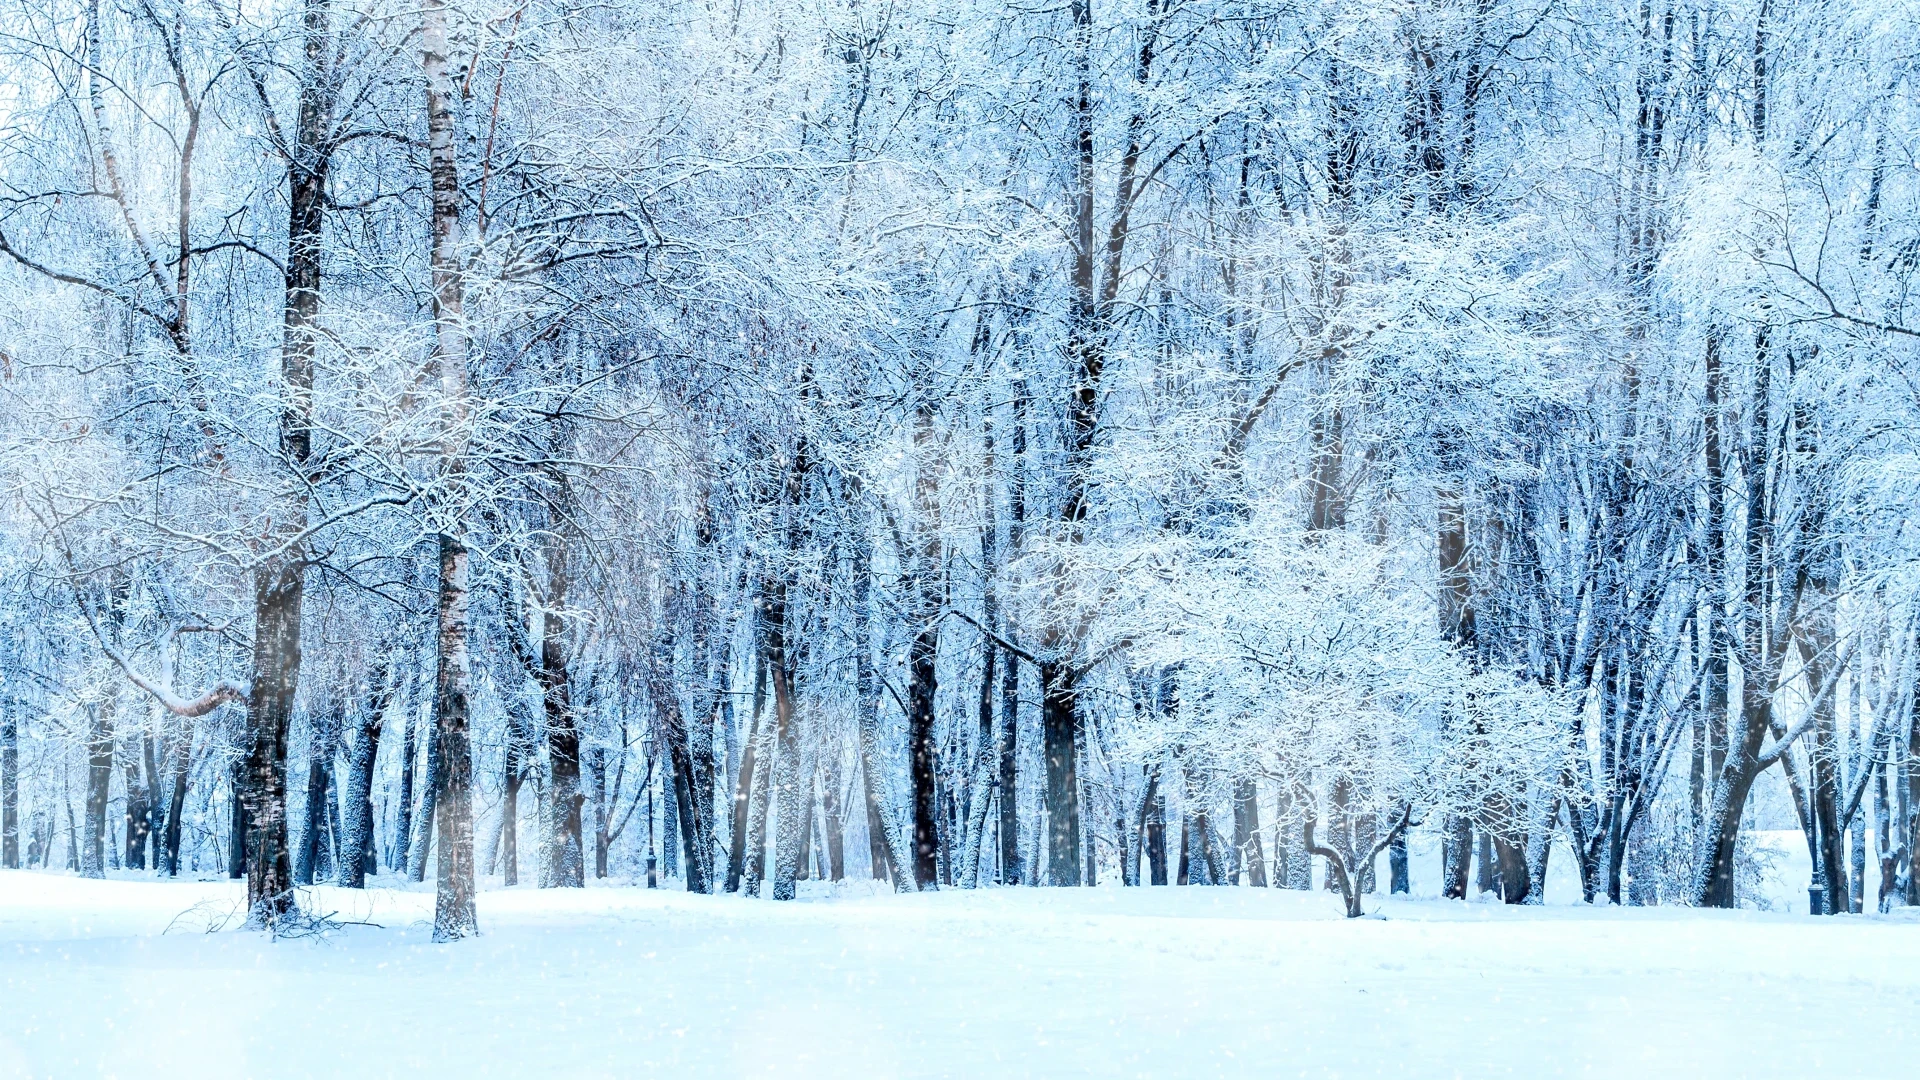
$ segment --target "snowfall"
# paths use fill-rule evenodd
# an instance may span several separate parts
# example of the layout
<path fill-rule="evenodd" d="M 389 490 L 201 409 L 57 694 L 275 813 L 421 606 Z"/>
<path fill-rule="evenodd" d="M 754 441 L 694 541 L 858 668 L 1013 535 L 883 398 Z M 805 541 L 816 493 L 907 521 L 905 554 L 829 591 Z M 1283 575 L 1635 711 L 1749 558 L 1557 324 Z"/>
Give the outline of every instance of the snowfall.
<path fill-rule="evenodd" d="M 1806 855 L 1794 834 L 1773 834 L 1775 911 L 1586 907 L 1569 875 L 1556 874 L 1545 906 L 1370 897 L 1367 918 L 1345 921 L 1332 894 L 1247 888 L 991 888 L 896 897 L 869 883 L 804 883 L 797 903 L 598 883 L 582 891 L 489 887 L 479 900 L 482 936 L 453 945 L 430 943 L 431 885 L 306 891 L 303 902 L 335 924 L 291 940 L 231 928 L 240 883 L 125 874 L 98 882 L 49 872 L 0 871 L 0 1077 L 799 1076 L 1830 1077 L 1900 1074 L 1920 1053 L 1920 912 L 1817 918 L 1804 915 Z"/>

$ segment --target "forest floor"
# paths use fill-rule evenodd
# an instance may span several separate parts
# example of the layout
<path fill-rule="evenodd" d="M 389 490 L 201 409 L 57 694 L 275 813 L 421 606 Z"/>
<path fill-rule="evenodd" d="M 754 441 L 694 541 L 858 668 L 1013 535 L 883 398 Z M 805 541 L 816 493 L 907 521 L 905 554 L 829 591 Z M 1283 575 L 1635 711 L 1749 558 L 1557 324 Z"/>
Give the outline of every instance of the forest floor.
<path fill-rule="evenodd" d="M 987 889 L 899 897 L 859 886 L 807 884 L 794 904 L 626 887 L 489 889 L 480 898 L 482 937 L 447 947 L 430 944 L 431 887 L 311 890 L 307 902 L 349 924 L 303 940 L 210 929 L 234 912 L 240 885 L 228 881 L 80 880 L 62 873 L 0 872 L 0 1076 L 566 1076 L 570 1077 L 843 1076 L 1839 1077 L 1877 1074 L 1920 1053 L 1920 912 L 1820 919 L 1786 913 L 1382 900 L 1374 917 L 1345 921 L 1331 895 L 1242 888 Z"/>

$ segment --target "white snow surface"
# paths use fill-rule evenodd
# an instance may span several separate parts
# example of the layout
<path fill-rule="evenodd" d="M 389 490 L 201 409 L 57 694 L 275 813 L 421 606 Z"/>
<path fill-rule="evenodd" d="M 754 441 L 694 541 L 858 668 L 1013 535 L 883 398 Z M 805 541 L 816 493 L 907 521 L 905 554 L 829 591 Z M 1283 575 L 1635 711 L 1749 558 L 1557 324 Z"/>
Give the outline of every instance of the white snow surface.
<path fill-rule="evenodd" d="M 305 902 L 356 924 L 297 941 L 206 927 L 237 906 L 240 884 L 0 871 L 0 1077 L 625 1077 L 794 1076 L 1833 1077 L 1877 1075 L 1920 1052 L 1920 921 L 1911 914 L 1814 918 L 1798 914 L 1370 899 L 1368 919 L 1344 921 L 1332 895 L 1246 888 L 999 888 L 897 897 L 869 886 L 805 883 L 798 903 L 625 887 L 487 889 L 479 899 L 482 936 L 449 946 L 430 943 L 431 884 L 357 892 L 327 887 L 307 891 Z"/>

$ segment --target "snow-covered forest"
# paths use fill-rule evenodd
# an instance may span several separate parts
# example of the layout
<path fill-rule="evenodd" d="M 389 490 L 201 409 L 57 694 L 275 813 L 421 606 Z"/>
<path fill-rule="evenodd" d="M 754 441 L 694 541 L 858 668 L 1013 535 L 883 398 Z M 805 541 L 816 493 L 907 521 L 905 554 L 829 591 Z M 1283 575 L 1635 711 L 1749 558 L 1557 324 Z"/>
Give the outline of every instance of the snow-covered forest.
<path fill-rule="evenodd" d="M 1906 0 L 1556 0 L 897 2 L 886 0 L 0 0 L 0 863 L 53 875 L 244 881 L 246 922 L 284 933 L 314 926 L 313 887 L 432 886 L 435 941 L 489 933 L 482 890 L 618 885 L 789 900 L 821 883 L 877 894 L 1007 886 L 1230 886 L 1295 891 L 1350 917 L 1410 898 L 1732 908 L 1766 901 L 1766 830 L 1799 830 L 1795 910 L 1871 914 L 1920 903 L 1920 579 L 1919 312 L 1906 306 L 1920 263 L 1920 10 Z M 1021 910 L 1086 903 L 1043 888 Z"/>

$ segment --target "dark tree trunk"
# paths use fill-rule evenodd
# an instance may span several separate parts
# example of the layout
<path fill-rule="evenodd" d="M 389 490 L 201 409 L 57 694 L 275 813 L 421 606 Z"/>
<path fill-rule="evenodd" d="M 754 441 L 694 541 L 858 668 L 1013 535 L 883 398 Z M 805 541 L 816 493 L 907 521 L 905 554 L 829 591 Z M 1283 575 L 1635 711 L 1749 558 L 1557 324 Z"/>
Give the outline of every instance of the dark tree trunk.
<path fill-rule="evenodd" d="M 662 609 L 663 628 L 656 636 L 649 651 L 647 669 L 648 691 L 653 709 L 655 738 L 666 751 L 672 777 L 673 815 L 678 824 L 679 841 L 686 856 L 685 874 L 688 892 L 711 893 L 710 873 L 711 859 L 710 829 L 701 814 L 700 773 L 701 758 L 711 756 L 696 753 L 681 706 L 673 671 L 675 639 L 669 625 L 677 618 L 678 599 L 670 597 Z M 711 784 L 710 768 L 705 774 L 707 785 Z M 710 785 L 706 802 L 711 803 Z"/>
<path fill-rule="evenodd" d="M 1160 789 L 1157 768 L 1150 777 L 1143 807 L 1142 841 L 1148 866 L 1150 885 L 1168 885 L 1168 862 L 1166 840 L 1166 802 L 1164 793 Z"/>
<path fill-rule="evenodd" d="M 1835 695 L 1828 692 L 1815 707 L 1816 719 L 1809 755 L 1809 810 L 1818 836 L 1816 876 L 1824 879 L 1826 898 L 1824 914 L 1841 914 L 1851 911 L 1845 829 L 1841 822 L 1841 783 Z M 1816 611 L 1808 621 L 1814 627 L 1802 642 L 1802 654 L 1810 685 L 1817 688 L 1837 674 L 1829 670 L 1835 637 L 1831 612 L 1836 583 L 1814 574 L 1808 590 L 1815 595 Z"/>
<path fill-rule="evenodd" d="M 147 864 L 147 849 L 152 830 L 152 799 L 153 775 L 150 737 L 142 737 L 142 749 L 146 771 L 143 777 L 141 763 L 130 751 L 124 758 L 123 778 L 125 795 L 123 827 L 124 847 L 121 864 L 128 869 L 145 869 Z"/>
<path fill-rule="evenodd" d="M 930 407 L 923 401 L 916 412 L 914 433 L 916 457 L 915 503 L 917 542 L 912 569 L 911 640 L 909 644 L 906 705 L 910 777 L 909 799 L 913 833 L 912 866 L 915 888 L 925 890 L 938 887 L 943 853 L 938 784 L 938 750 L 934 732 L 944 568 L 939 511 L 939 490 L 933 417 Z"/>
<path fill-rule="evenodd" d="M 87 783 L 83 807 L 84 834 L 79 855 L 79 868 L 81 876 L 89 878 L 103 878 L 105 869 L 105 851 L 107 828 L 106 814 L 111 779 L 114 744 L 112 717 L 113 702 L 109 698 L 92 710 L 87 739 L 88 760 Z"/>
<path fill-rule="evenodd" d="M 415 766 L 417 762 L 419 722 L 410 701 L 404 721 L 394 843 L 390 850 L 391 860 L 389 869 L 405 873 L 409 867 L 414 811 Z"/>
<path fill-rule="evenodd" d="M 288 731 L 302 663 L 301 629 L 306 555 L 299 539 L 306 524 L 315 357 L 321 281 L 321 250 L 328 158 L 322 143 L 331 124 L 332 85 L 325 75 L 328 23 L 328 0 L 306 0 L 303 11 L 303 64 L 294 154 L 289 161 L 289 242 L 284 297 L 281 373 L 285 396 L 280 417 L 280 447 L 297 472 L 280 492 L 287 505 L 279 527 L 286 537 L 280 553 L 266 558 L 254 572 L 255 618 L 251 687 L 247 703 L 247 752 L 241 795 L 245 816 L 249 920 L 269 926 L 294 909 L 286 805 Z"/>
<path fill-rule="evenodd" d="M 547 863 L 541 881 L 542 887 L 584 887 L 585 865 L 580 740 L 576 717 L 572 708 L 567 632 L 561 609 L 565 606 L 568 583 L 567 552 L 564 541 L 555 536 L 546 546 L 548 581 L 538 677 L 542 689 L 547 731 L 549 778 L 547 797 Z"/>
<path fill-rule="evenodd" d="M 1527 864 L 1525 841 L 1516 843 L 1495 835 L 1492 841 L 1497 883 L 1503 902 L 1509 904 L 1525 904 L 1529 898 L 1531 882 Z"/>
<path fill-rule="evenodd" d="M 1008 648 L 1003 659 L 1001 682 L 1001 715 L 998 749 L 998 825 L 1002 879 L 1007 884 L 1022 884 L 1021 863 L 1019 853 L 1018 740 L 1020 657 Z M 1014 420 L 1011 435 L 1008 487 L 1008 527 L 1009 559 L 1018 557 L 1024 545 L 1026 510 L 1025 499 L 1028 392 L 1024 378 L 1016 378 L 1013 385 Z"/>
<path fill-rule="evenodd" d="M 594 747 L 588 756 L 590 785 L 594 810 L 594 875 L 596 879 L 605 879 L 610 871 L 609 861 L 611 840 L 610 831 L 610 795 L 607 780 L 607 748 L 603 745 Z M 684 793 L 679 796 L 684 802 Z"/>
<path fill-rule="evenodd" d="M 692 792 L 693 755 L 689 751 L 683 727 L 678 733 L 679 738 L 667 738 L 669 760 L 673 773 L 672 784 L 673 814 L 677 828 L 677 840 L 684 855 L 684 872 L 688 892 L 706 893 L 711 891 L 703 854 L 708 854 L 698 815 L 698 808 Z"/>
<path fill-rule="evenodd" d="M 1474 833 L 1475 851 L 1475 894 L 1483 894 L 1495 891 L 1496 881 L 1491 834 L 1482 828 Z"/>
<path fill-rule="evenodd" d="M 334 768 L 328 763 L 321 799 L 325 811 L 319 823 L 320 835 L 314 858 L 314 872 L 317 881 L 328 881 L 334 876 L 335 857 L 340 836 L 339 818 L 337 810 L 337 785 Z"/>
<path fill-rule="evenodd" d="M 691 655 L 695 668 L 688 682 L 697 687 L 692 715 L 686 724 L 691 835 L 688 856 L 697 866 L 699 878 L 697 890 L 690 870 L 689 888 L 706 894 L 717 890 L 717 845 L 720 831 L 715 808 L 715 792 L 725 784 L 723 759 L 716 768 L 716 743 L 716 732 L 721 716 L 729 654 L 723 643 L 716 642 L 714 629 L 719 623 L 717 591 L 709 587 L 710 576 L 705 571 L 695 576 L 692 610 L 687 620 L 692 632 Z M 713 560 L 714 538 L 710 514 L 702 513 L 697 530 L 703 567 Z"/>
<path fill-rule="evenodd" d="M 1019 830 L 1017 752 L 1019 704 L 1019 659 L 1009 650 L 1005 655 L 1001 683 L 1000 725 L 998 731 L 998 769 L 997 788 L 998 810 L 998 837 L 1003 883 L 1020 884 L 1022 880 L 1018 847 Z"/>
<path fill-rule="evenodd" d="M 1754 676 L 1744 679 L 1739 718 L 1727 747 L 1728 754 L 1714 784 L 1693 899 L 1696 906 L 1726 908 L 1734 907 L 1734 852 L 1745 803 L 1757 774 L 1760 749 L 1772 723 L 1772 681 L 1776 659 L 1767 649 L 1770 639 L 1765 626 L 1773 546 L 1765 481 L 1772 428 L 1770 410 L 1771 355 L 1768 329 L 1763 325 L 1755 334 L 1756 373 L 1750 429 L 1742 470 L 1747 478 L 1743 655 L 1754 658 Z M 1757 115 L 1763 115 L 1765 107 L 1756 105 Z"/>
<path fill-rule="evenodd" d="M 918 890 L 937 888 L 940 848 L 936 778 L 938 760 L 934 729 L 937 680 L 937 660 L 938 624 L 930 613 L 922 611 L 923 620 L 909 648 L 909 687 L 907 698 L 913 829 L 913 881 Z"/>
<path fill-rule="evenodd" d="M 339 860 L 336 869 L 338 884 L 349 888 L 363 888 L 371 860 L 374 830 L 374 820 L 371 799 L 372 780 L 382 727 L 379 709 L 376 705 L 360 718 L 354 740 L 347 753 L 348 769 L 344 792 L 346 808 L 345 831 Z"/>
<path fill-rule="evenodd" d="M 245 759 L 237 759 L 232 764 L 229 777 L 230 797 L 229 801 L 228 870 L 229 877 L 237 880 L 245 877 L 247 860 L 246 837 L 248 830 L 248 812 L 243 796 Z"/>
<path fill-rule="evenodd" d="M 661 832 L 662 842 L 661 863 L 662 873 L 669 878 L 679 877 L 681 873 L 682 832 L 681 793 L 671 764 L 670 753 L 666 753 L 668 760 L 662 764 L 659 782 L 662 803 L 661 812 Z"/>
<path fill-rule="evenodd" d="M 310 713 L 311 727 L 308 758 L 305 825 L 299 848 L 295 852 L 294 879 L 297 884 L 309 885 L 328 876 L 326 868 L 322 865 L 326 851 L 323 840 L 326 830 L 327 791 L 331 785 L 335 735 L 337 720 L 330 718 L 325 720 Z"/>
<path fill-rule="evenodd" d="M 293 883 L 288 837 L 285 784 L 288 734 L 299 671 L 301 649 L 300 624 L 305 568 L 292 560 L 273 559 L 256 571 L 253 682 L 248 701 L 249 747 L 245 761 L 243 799 L 247 813 L 246 856 L 250 921 L 269 926 L 294 910 Z"/>
<path fill-rule="evenodd" d="M 1081 845 L 1077 769 L 1079 737 L 1077 706 L 1079 673 L 1067 663 L 1046 660 L 1037 666 L 1043 688 L 1042 721 L 1043 750 L 1046 764 L 1046 806 L 1048 815 L 1047 884 L 1054 886 L 1077 886 L 1081 884 L 1080 849 Z"/>
<path fill-rule="evenodd" d="M 165 865 L 168 876 L 177 876 L 179 872 L 184 810 L 191 762 L 191 731 L 178 731 L 168 739 L 165 755 L 170 784 L 163 843 Z"/>
<path fill-rule="evenodd" d="M 18 722 L 19 702 L 14 698 L 0 702 L 5 711 L 0 716 L 0 867 L 17 870 L 20 865 L 18 830 Z"/>

